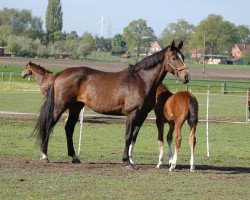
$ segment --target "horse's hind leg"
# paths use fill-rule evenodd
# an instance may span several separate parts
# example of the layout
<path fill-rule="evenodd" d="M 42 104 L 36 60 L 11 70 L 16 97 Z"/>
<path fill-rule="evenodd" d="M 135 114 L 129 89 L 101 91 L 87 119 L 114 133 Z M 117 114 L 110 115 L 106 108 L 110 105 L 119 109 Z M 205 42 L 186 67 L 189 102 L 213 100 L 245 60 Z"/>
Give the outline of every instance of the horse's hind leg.
<path fill-rule="evenodd" d="M 163 152 L 164 148 L 163 145 L 163 141 L 164 127 L 164 123 L 161 119 L 157 118 L 156 121 L 157 128 L 158 132 L 158 139 L 159 155 L 159 160 L 157 165 L 156 168 L 160 168 L 162 166 L 163 162 L 163 154 L 164 156 Z"/>
<path fill-rule="evenodd" d="M 73 144 L 73 135 L 76 123 L 77 123 L 79 116 L 79 114 L 82 108 L 83 108 L 83 104 L 81 103 L 77 103 L 75 104 L 69 108 L 69 116 L 67 122 L 65 126 L 66 136 L 67 138 L 68 154 L 71 158 L 72 156 L 72 163 L 81 163 L 77 156 L 76 156 Z"/>
<path fill-rule="evenodd" d="M 168 151 L 169 164 L 171 167 L 171 164 L 173 156 L 172 149 L 173 133 L 175 124 L 173 123 L 169 123 L 169 130 L 167 135 Z"/>
<path fill-rule="evenodd" d="M 174 171 L 172 170 L 175 169 L 177 161 L 179 148 L 180 148 L 182 138 L 181 135 L 181 130 L 182 124 L 178 123 L 175 123 L 175 129 L 174 131 L 176 135 L 175 142 L 175 150 L 174 155 L 171 160 L 171 165 L 169 169 L 170 172 Z"/>
<path fill-rule="evenodd" d="M 193 172 L 194 172 L 195 168 L 195 158 L 194 151 L 196 143 L 196 139 L 195 135 L 196 127 L 194 126 L 190 126 L 190 130 L 191 130 L 189 138 L 190 147 L 191 151 L 190 166 L 190 171 Z"/>

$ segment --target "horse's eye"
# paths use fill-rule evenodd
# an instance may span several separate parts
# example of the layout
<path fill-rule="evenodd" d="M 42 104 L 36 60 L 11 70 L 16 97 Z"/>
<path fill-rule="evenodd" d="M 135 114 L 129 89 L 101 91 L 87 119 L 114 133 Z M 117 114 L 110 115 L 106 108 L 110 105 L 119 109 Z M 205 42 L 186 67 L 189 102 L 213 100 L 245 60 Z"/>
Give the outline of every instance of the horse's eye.
<path fill-rule="evenodd" d="M 176 57 L 172 57 L 172 60 L 176 60 Z"/>

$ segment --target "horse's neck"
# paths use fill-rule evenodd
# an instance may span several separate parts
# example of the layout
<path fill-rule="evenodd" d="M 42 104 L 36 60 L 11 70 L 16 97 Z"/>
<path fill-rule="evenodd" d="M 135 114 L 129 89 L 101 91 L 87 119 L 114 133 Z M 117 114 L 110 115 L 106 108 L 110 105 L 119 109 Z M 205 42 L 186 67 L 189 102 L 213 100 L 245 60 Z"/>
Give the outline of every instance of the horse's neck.
<path fill-rule="evenodd" d="M 42 83 L 42 80 L 45 75 L 42 70 L 35 68 L 31 68 L 32 72 L 32 73 L 34 76 L 39 85 Z"/>
<path fill-rule="evenodd" d="M 167 73 L 164 69 L 163 65 L 162 64 L 158 64 L 157 66 L 149 70 L 140 70 L 140 72 L 139 72 L 143 80 L 147 86 L 147 87 L 150 91 L 153 87 L 154 91 L 162 82 Z"/>

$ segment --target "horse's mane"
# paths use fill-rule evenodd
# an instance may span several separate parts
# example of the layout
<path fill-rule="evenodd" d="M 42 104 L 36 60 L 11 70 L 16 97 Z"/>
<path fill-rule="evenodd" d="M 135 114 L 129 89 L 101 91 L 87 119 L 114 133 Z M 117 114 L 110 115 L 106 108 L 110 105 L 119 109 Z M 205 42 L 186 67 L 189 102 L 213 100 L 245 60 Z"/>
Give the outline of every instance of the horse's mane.
<path fill-rule="evenodd" d="M 142 69 L 143 69 L 147 70 L 152 68 L 159 63 L 163 61 L 165 53 L 170 47 L 171 46 L 168 46 L 166 47 L 160 51 L 153 54 L 141 60 L 141 61 L 134 65 L 130 65 L 131 71 L 136 71 Z"/>
<path fill-rule="evenodd" d="M 40 74 L 52 73 L 54 72 L 52 72 L 49 70 L 48 70 L 41 66 L 31 62 L 29 62 L 29 65 L 36 69 L 36 70 L 40 72 Z"/>

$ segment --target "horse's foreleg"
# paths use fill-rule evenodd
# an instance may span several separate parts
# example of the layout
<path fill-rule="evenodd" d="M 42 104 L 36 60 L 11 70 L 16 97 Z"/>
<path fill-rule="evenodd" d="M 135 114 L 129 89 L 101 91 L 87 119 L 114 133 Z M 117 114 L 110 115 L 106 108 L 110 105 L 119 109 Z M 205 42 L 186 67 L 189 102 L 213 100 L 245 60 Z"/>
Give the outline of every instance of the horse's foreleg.
<path fill-rule="evenodd" d="M 129 156 L 129 160 L 131 164 L 134 164 L 132 157 L 133 149 L 137 138 L 138 132 L 139 134 L 140 127 L 136 126 L 133 132 L 132 139 L 132 141 L 129 147 L 129 154 L 128 152 Z"/>
<path fill-rule="evenodd" d="M 173 158 L 172 147 L 173 136 L 174 126 L 175 126 L 174 123 L 169 123 L 169 128 L 167 136 L 168 150 L 169 165 L 171 166 L 172 158 Z"/>
<path fill-rule="evenodd" d="M 81 163 L 77 156 L 76 156 L 73 143 L 73 135 L 75 127 L 76 124 L 79 117 L 79 115 L 81 108 L 76 107 L 76 108 L 73 109 L 73 108 L 69 110 L 69 116 L 67 122 L 65 126 L 66 135 L 67 139 L 68 154 L 71 158 L 72 156 L 72 163 Z"/>
<path fill-rule="evenodd" d="M 182 138 L 181 135 L 181 127 L 182 125 L 178 123 L 176 123 L 175 126 L 175 132 L 176 136 L 175 141 L 175 151 L 173 156 L 171 160 L 171 165 L 169 169 L 170 172 L 174 171 L 172 170 L 175 169 L 177 161 L 179 148 L 180 148 Z"/>
<path fill-rule="evenodd" d="M 156 121 L 157 128 L 158 132 L 158 139 L 159 155 L 159 159 L 158 163 L 156 167 L 159 168 L 162 166 L 163 162 L 163 154 L 164 156 L 163 152 L 164 148 L 163 146 L 163 142 L 164 126 L 164 122 L 161 120 L 157 118 Z"/>
<path fill-rule="evenodd" d="M 189 140 L 191 152 L 190 165 L 190 172 L 194 172 L 195 168 L 195 158 L 194 151 L 196 143 L 196 139 L 195 135 L 196 127 L 192 126 L 194 127 L 190 127 L 191 132 L 190 133 Z"/>
<path fill-rule="evenodd" d="M 136 130 L 137 130 L 135 124 L 135 114 L 131 113 L 131 114 L 127 116 L 126 128 L 125 141 L 125 146 L 122 160 L 125 164 L 126 168 L 134 168 L 132 163 L 130 161 L 129 156 L 130 158 L 129 154 L 132 154 L 133 145 L 132 142 L 133 135 Z"/>

